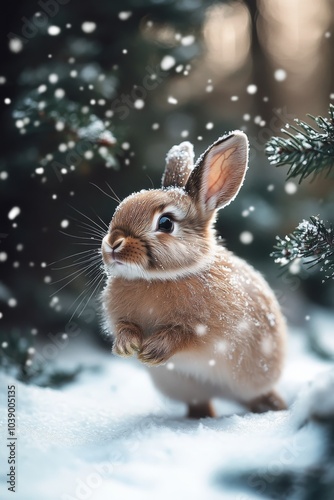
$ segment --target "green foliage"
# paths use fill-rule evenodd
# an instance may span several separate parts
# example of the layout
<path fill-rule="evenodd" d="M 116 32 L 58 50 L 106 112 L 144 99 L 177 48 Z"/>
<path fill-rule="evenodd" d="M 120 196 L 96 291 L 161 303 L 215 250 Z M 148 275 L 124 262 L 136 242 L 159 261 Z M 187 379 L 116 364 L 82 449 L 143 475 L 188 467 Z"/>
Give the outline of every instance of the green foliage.
<path fill-rule="evenodd" d="M 287 179 L 300 177 L 299 182 L 313 174 L 313 179 L 322 172 L 330 173 L 334 164 L 334 105 L 330 104 L 329 111 L 329 118 L 324 118 L 320 116 L 316 117 L 307 115 L 314 120 L 319 130 L 317 130 L 305 122 L 300 120 L 296 119 L 297 126 L 287 124 L 281 131 L 288 136 L 288 138 L 274 137 L 267 143 L 266 149 L 266 153 L 271 164 L 277 166 L 283 166 L 288 165 Z"/>
<path fill-rule="evenodd" d="M 286 236 L 283 240 L 277 236 L 277 242 L 274 252 L 270 255 L 275 258 L 275 262 L 285 267 L 296 259 L 302 259 L 311 267 L 317 265 L 321 265 L 320 270 L 325 272 L 325 279 L 334 279 L 334 237 L 333 228 L 331 224 L 327 228 L 322 220 L 317 217 L 310 217 L 310 221 L 303 220 L 292 233 Z"/>
<path fill-rule="evenodd" d="M 271 164 L 277 166 L 289 165 L 287 179 L 300 177 L 299 182 L 313 174 L 313 179 L 323 172 L 330 173 L 334 164 L 334 106 L 330 103 L 329 112 L 330 118 L 316 117 L 309 115 L 316 123 L 320 131 L 315 129 L 303 121 L 296 120 L 298 127 L 286 125 L 281 131 L 290 137 L 288 138 L 273 137 L 267 144 L 266 153 Z M 324 281 L 334 278 L 334 240 L 332 224 L 327 225 L 317 217 L 310 217 L 309 221 L 303 220 L 294 231 L 283 239 L 277 236 L 276 250 L 270 254 L 280 266 L 286 266 L 299 258 L 311 267 L 320 265 L 320 271 L 325 273 Z M 290 130 L 294 130 L 295 136 Z"/>
<path fill-rule="evenodd" d="M 9 296 L 15 296 L 21 313 L 16 315 L 13 309 L 7 308 L 0 325 L 6 331 L 12 323 L 18 324 L 18 335 L 11 332 L 1 351 L 0 367 L 22 380 L 35 383 L 38 377 L 49 374 L 47 364 L 41 364 L 26 351 L 33 346 L 25 325 L 37 326 L 39 331 L 54 330 L 69 320 L 68 308 L 82 304 L 82 291 L 87 276 L 87 286 L 96 283 L 80 269 L 75 281 L 68 260 L 60 280 L 57 271 L 54 279 L 53 268 L 43 269 L 39 263 L 56 261 L 61 257 L 92 245 L 92 254 L 102 238 L 96 224 L 84 214 L 77 227 L 75 218 L 69 215 L 68 201 L 90 213 L 90 205 L 108 222 L 113 208 L 107 195 L 101 199 L 101 192 L 90 185 L 105 186 L 112 175 L 110 167 L 127 171 L 120 174 L 119 181 L 127 191 L 128 168 L 133 157 L 131 180 L 142 177 L 143 154 L 150 140 L 148 134 L 154 122 L 160 123 L 167 113 L 156 105 L 156 98 L 172 80 L 181 77 L 175 67 L 188 65 L 201 51 L 200 35 L 206 9 L 213 1 L 164 0 L 160 2 L 149 0 L 125 0 L 121 3 L 96 0 L 91 4 L 70 2 L 65 6 L 59 5 L 54 15 L 35 13 L 36 5 L 17 5 L 16 22 L 9 25 L 11 39 L 22 40 L 22 50 L 9 57 L 6 78 L 11 105 L 5 108 L 6 116 L 3 137 L 3 158 L 0 163 L 0 171 L 10 172 L 6 181 L 0 183 L 0 194 L 4 215 L 18 203 L 22 214 L 18 231 L 13 230 L 8 219 L 0 234 L 11 236 L 1 243 L 1 248 L 10 258 L 2 267 L 0 284 L 8 282 Z M 67 284 L 60 309 L 50 307 L 49 296 L 53 291 L 44 279 L 46 272 L 55 283 L 66 278 Z M 63 219 L 70 219 L 70 233 L 77 231 L 81 235 L 64 242 L 59 236 L 58 229 Z M 11 260 L 16 259 L 16 245 L 24 243 L 20 276 L 12 271 Z M 166 71 L 160 66 L 165 55 L 174 58 L 175 64 Z M 51 36 L 48 30 L 51 25 L 59 26 L 59 35 Z M 191 34 L 194 43 L 184 45 L 181 40 Z M 143 107 L 134 106 L 139 98 Z M 78 269 L 77 262 L 73 262 L 73 270 Z M 49 20 L 41 24 L 41 17 Z M 51 385 L 57 382 L 50 378 Z"/>
<path fill-rule="evenodd" d="M 153 113 L 149 103 L 154 97 L 154 88 L 162 87 L 178 75 L 175 70 L 176 65 L 187 65 L 201 51 L 200 44 L 195 40 L 189 47 L 181 45 L 182 36 L 199 34 L 204 17 L 204 11 L 211 2 L 196 2 L 197 9 L 192 9 L 189 2 L 164 1 L 160 2 L 127 0 L 121 5 L 127 17 L 121 17 L 119 3 L 98 0 L 94 3 L 93 16 L 89 7 L 82 5 L 80 14 L 81 20 L 94 19 L 92 31 L 84 31 L 77 19 L 77 6 L 70 4 L 60 11 L 57 20 L 62 27 L 60 34 L 54 38 L 48 35 L 47 26 L 38 29 L 32 38 L 24 41 L 25 64 L 17 69 L 17 96 L 13 104 L 13 117 L 22 137 L 20 152 L 27 144 L 29 154 L 24 154 L 24 168 L 34 171 L 39 165 L 39 172 L 64 175 L 75 170 L 78 175 L 91 170 L 94 166 L 118 167 L 124 154 L 121 145 L 124 140 L 129 141 L 129 126 L 133 128 L 140 115 Z M 160 64 L 166 53 L 175 59 L 175 66 L 166 72 L 162 70 Z M 11 166 L 19 170 L 23 168 L 22 156 L 13 155 Z M 135 106 L 136 99 L 141 99 L 145 106 L 144 112 Z M 29 21 L 31 26 L 38 25 L 38 12 Z M 166 34 L 160 39 L 159 32 Z M 108 22 L 100 21 L 108 18 Z"/>
<path fill-rule="evenodd" d="M 66 172 L 79 164 L 85 157 L 94 161 L 103 161 L 107 167 L 116 165 L 115 154 L 116 139 L 110 130 L 110 121 L 101 119 L 86 106 L 68 96 L 63 88 L 59 87 L 55 89 L 41 85 L 42 93 L 37 89 L 31 91 L 18 102 L 17 108 L 13 111 L 13 116 L 19 126 L 23 125 L 24 132 L 47 138 L 47 142 L 51 150 L 46 153 L 41 143 L 39 164 L 42 168 L 50 165 L 55 169 L 63 168 Z M 105 102 L 100 92 L 98 101 Z M 68 84 L 65 80 L 64 87 L 66 88 Z"/>

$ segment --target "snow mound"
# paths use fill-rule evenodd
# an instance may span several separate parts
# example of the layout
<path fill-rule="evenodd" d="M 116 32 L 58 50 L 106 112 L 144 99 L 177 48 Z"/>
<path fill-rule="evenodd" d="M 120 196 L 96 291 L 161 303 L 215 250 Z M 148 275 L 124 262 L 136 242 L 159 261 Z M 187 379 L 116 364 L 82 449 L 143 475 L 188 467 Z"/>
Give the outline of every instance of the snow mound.
<path fill-rule="evenodd" d="M 334 418 L 334 370 L 327 370 L 320 374 L 310 383 L 303 389 L 302 393 L 295 404 L 294 413 L 297 419 L 299 419 L 301 423 L 309 418 L 320 419 L 320 420 Z"/>
<path fill-rule="evenodd" d="M 303 333 L 292 335 L 287 367 L 279 389 L 290 404 L 290 409 L 283 412 L 269 412 L 261 415 L 246 413 L 243 409 L 221 402 L 216 405 L 221 416 L 216 419 L 189 420 L 184 417 L 185 406 L 165 399 L 154 389 L 147 371 L 135 361 L 118 359 L 89 345 L 84 348 L 76 338 L 66 354 L 70 357 L 76 353 L 76 362 L 91 367 L 81 373 L 78 381 L 60 390 L 23 385 L 10 377 L 2 375 L 1 388 L 15 384 L 17 392 L 17 476 L 17 498 L 21 500 L 150 500 L 175 498 L 241 500 L 271 498 L 271 483 L 286 472 L 300 474 L 319 463 L 326 447 L 326 438 L 322 427 L 316 419 L 334 416 L 334 372 L 330 363 L 321 361 L 308 352 L 305 343 L 305 337 Z M 6 395 L 0 398 L 1 436 L 6 439 Z M 6 467 L 1 467 L 0 499 L 9 500 L 13 496 L 6 488 Z M 4 448 L 2 444 L 0 453 L 2 465 Z"/>

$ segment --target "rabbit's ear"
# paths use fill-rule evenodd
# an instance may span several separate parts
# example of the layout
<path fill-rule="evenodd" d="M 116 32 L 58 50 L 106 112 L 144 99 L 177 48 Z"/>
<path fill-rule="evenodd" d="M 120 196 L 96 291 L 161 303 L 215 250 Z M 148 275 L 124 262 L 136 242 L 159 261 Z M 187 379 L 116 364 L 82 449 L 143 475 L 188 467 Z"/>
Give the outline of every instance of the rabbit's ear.
<path fill-rule="evenodd" d="M 178 145 L 172 147 L 166 157 L 166 165 L 164 173 L 162 177 L 162 187 L 169 187 L 173 186 L 178 187 L 184 187 L 193 168 L 193 162 L 194 156 L 193 145 L 189 142 L 185 141 Z"/>
<path fill-rule="evenodd" d="M 217 140 L 198 160 L 189 178 L 185 188 L 189 194 L 200 206 L 203 212 L 209 212 L 223 207 L 230 203 L 236 196 L 243 182 L 248 164 L 248 140 L 246 135 L 240 131 L 234 131 L 234 132 Z"/>

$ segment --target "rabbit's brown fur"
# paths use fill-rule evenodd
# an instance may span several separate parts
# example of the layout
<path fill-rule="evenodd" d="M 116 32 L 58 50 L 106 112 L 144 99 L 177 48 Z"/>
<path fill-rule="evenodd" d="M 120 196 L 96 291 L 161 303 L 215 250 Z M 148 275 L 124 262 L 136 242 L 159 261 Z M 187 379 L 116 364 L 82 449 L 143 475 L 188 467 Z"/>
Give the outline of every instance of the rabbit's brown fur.
<path fill-rule="evenodd" d="M 184 401 L 190 405 L 189 415 L 203 412 L 212 397 L 219 396 L 235 399 L 246 404 L 253 410 L 284 408 L 284 402 L 272 390 L 281 373 L 284 355 L 285 323 L 274 295 L 262 276 L 246 263 L 217 243 L 213 226 L 217 209 L 229 203 L 236 195 L 243 181 L 247 165 L 247 143 L 244 133 L 235 132 L 218 141 L 202 156 L 193 170 L 188 167 L 193 155 L 190 143 L 182 143 L 170 156 L 163 178 L 165 183 L 174 181 L 175 185 L 158 190 L 144 191 L 127 197 L 117 208 L 102 247 L 102 252 L 109 279 L 102 295 L 107 325 L 115 337 L 113 353 L 123 356 L 137 355 L 139 360 L 152 367 L 150 373 L 157 387 L 170 397 Z M 172 224 L 172 231 L 160 227 L 161 217 L 168 217 Z"/>

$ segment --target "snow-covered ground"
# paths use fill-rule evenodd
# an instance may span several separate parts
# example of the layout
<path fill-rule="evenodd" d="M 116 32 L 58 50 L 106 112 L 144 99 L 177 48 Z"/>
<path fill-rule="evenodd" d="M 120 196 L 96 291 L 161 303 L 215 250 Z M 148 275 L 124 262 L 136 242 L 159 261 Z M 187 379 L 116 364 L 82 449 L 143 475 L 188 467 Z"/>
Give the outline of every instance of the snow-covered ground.
<path fill-rule="evenodd" d="M 289 403 L 289 411 L 263 414 L 251 414 L 231 403 L 217 402 L 216 406 L 221 416 L 216 419 L 189 420 L 184 418 L 185 408 L 182 404 L 168 401 L 156 391 L 145 368 L 134 360 L 111 358 L 111 354 L 100 350 L 76 337 L 62 354 L 60 362 L 64 365 L 84 365 L 92 368 L 82 372 L 77 381 L 60 390 L 24 385 L 5 375 L 1 375 L 0 415 L 2 432 L 0 451 L 1 471 L 0 498 L 26 500 L 135 500 L 172 499 L 212 500 L 221 499 L 248 500 L 262 498 L 272 498 L 269 487 L 275 478 L 284 471 L 303 471 L 321 460 L 326 445 L 322 427 L 311 416 L 323 416 L 334 415 L 334 380 L 333 363 L 322 361 L 307 350 L 304 331 L 295 330 L 290 334 L 287 364 L 279 389 Z M 18 458 L 16 495 L 7 491 L 4 466 L 7 398 L 3 388 L 15 383 L 17 392 L 18 431 L 17 454 Z M 322 339 L 334 337 L 334 317 L 329 315 L 325 321 L 322 314 Z M 298 498 L 298 490 L 293 498 Z"/>

